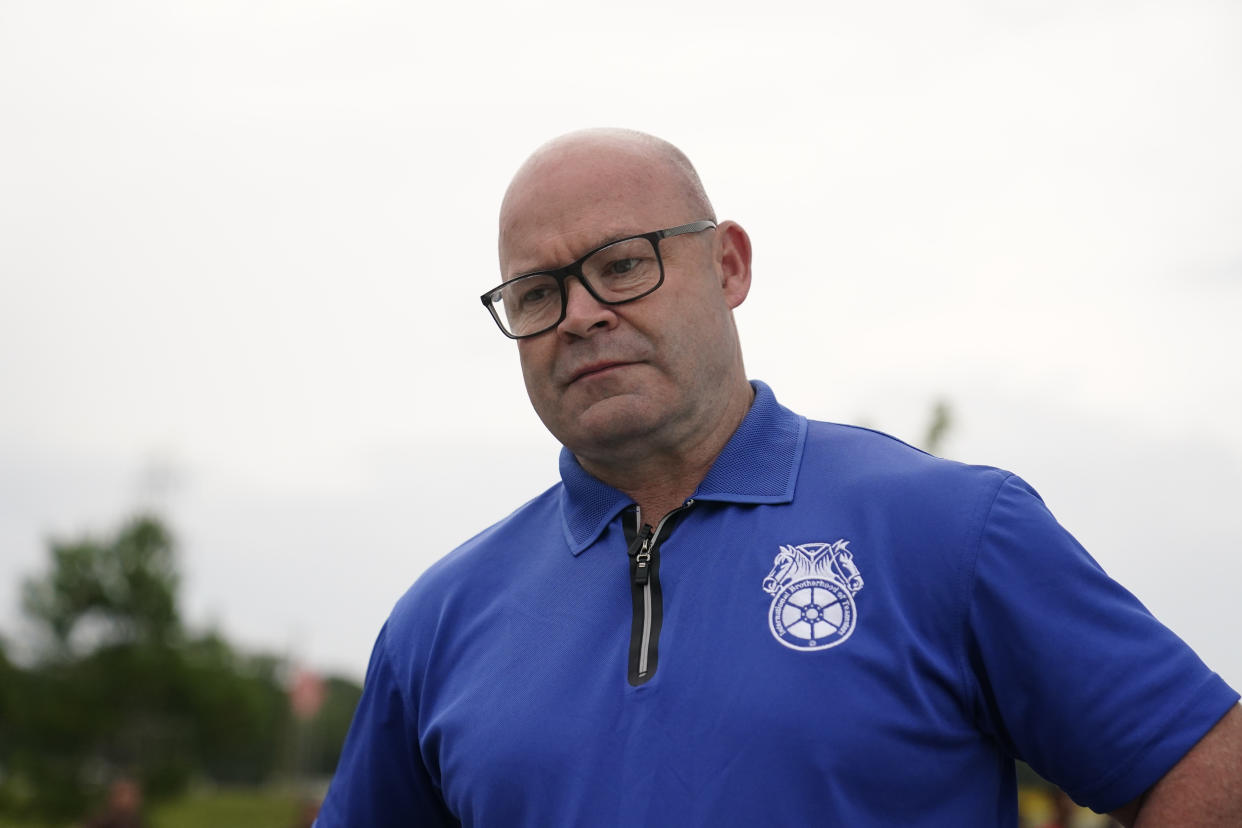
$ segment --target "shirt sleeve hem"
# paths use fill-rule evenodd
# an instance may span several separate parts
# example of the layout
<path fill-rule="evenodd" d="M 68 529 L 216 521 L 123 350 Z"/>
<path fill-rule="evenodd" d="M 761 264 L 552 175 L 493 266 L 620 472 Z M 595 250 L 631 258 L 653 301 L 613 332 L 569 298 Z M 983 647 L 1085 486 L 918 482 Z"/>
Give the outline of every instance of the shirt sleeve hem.
<path fill-rule="evenodd" d="M 1131 759 L 1121 764 L 1102 779 L 1090 786 L 1071 791 L 1076 801 L 1085 804 L 1100 813 L 1106 813 L 1122 807 L 1154 786 L 1239 700 L 1239 694 L 1218 675 L 1212 672 L 1177 712 Z"/>

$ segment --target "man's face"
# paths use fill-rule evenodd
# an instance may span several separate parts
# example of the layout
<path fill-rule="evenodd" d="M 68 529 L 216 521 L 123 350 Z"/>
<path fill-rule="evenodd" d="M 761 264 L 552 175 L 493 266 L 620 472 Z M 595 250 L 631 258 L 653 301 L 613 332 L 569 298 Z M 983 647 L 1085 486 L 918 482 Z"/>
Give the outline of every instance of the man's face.
<path fill-rule="evenodd" d="M 568 302 L 565 319 L 555 330 L 517 342 L 527 392 L 536 411 L 553 435 L 581 458 L 644 453 L 691 439 L 722 409 L 741 363 L 730 309 L 742 300 L 726 288 L 721 263 L 721 235 L 715 230 L 660 241 L 666 281 L 656 292 L 626 305 L 601 305 L 573 278 L 567 282 Z M 633 156 L 578 152 L 536 169 L 513 185 L 502 212 L 500 255 L 503 278 L 561 266 L 612 240 L 701 220 L 673 170 Z"/>

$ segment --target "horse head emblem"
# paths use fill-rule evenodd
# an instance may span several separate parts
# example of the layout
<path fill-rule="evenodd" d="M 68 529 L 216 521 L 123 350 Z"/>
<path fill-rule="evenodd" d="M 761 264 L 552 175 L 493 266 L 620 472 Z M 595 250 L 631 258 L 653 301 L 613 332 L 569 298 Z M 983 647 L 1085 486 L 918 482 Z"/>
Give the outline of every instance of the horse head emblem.
<path fill-rule="evenodd" d="M 773 568 L 764 579 L 762 584 L 764 591 L 770 594 L 774 594 L 792 580 L 791 571 L 794 567 L 796 558 L 792 547 L 781 546 L 779 552 L 774 561 Z"/>
<path fill-rule="evenodd" d="M 865 585 L 846 538 L 832 543 L 820 542 L 780 546 L 772 568 L 762 582 L 763 591 L 773 596 L 769 614 L 769 626 L 775 638 L 788 648 L 804 651 L 822 650 L 835 646 L 848 638 L 853 631 L 856 618 L 855 596 Z"/>
<path fill-rule="evenodd" d="M 773 568 L 764 579 L 762 585 L 765 592 L 774 595 L 791 582 L 812 577 L 827 578 L 837 581 L 852 593 L 856 593 L 863 588 L 863 580 L 860 572 L 853 560 L 853 555 L 848 548 L 849 540 L 840 539 L 834 543 L 811 543 L 794 546 L 780 546 L 780 550 L 774 560 Z"/>

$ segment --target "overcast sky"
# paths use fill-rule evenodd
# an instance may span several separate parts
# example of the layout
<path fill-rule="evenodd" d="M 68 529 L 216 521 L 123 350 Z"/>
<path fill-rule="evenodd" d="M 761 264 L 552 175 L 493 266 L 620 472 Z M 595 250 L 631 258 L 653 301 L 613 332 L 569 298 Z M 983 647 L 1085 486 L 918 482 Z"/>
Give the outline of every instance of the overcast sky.
<path fill-rule="evenodd" d="M 18 582 L 44 567 L 47 538 L 112 531 L 139 507 L 160 508 L 181 541 L 186 617 L 198 629 L 214 624 L 236 641 L 360 678 L 375 634 L 393 602 L 429 563 L 556 480 L 556 446 L 528 408 L 512 344 L 500 336 L 475 297 L 497 281 L 494 216 L 510 174 L 535 145 L 570 128 L 632 126 L 672 139 L 695 160 L 719 214 L 747 226 L 755 248 L 754 288 L 738 315 L 750 375 L 769 381 L 781 401 L 812 418 L 865 423 L 919 443 L 937 399 L 950 402 L 955 420 L 942 454 L 1020 472 L 1093 554 L 1235 686 L 1242 686 L 1238 588 L 1242 580 L 1242 152 L 1242 7 L 1235 2 L 645 3 L 599 7 L 556 0 L 516 5 L 301 1 L 71 2 L 0 0 L 0 632 L 21 647 Z"/>

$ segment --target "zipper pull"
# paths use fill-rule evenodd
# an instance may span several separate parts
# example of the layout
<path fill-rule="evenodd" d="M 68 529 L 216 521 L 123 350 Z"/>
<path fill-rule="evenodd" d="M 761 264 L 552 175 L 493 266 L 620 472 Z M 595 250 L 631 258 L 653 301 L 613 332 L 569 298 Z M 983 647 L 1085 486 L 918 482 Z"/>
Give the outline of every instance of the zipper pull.
<path fill-rule="evenodd" d="M 652 556 L 647 547 L 649 543 L 645 542 L 642 547 L 635 557 L 636 565 L 634 580 L 636 585 L 640 586 L 644 586 L 648 583 L 650 576 L 650 561 Z"/>
<path fill-rule="evenodd" d="M 650 576 L 650 561 L 652 556 L 649 548 L 653 530 L 649 524 L 644 524 L 627 551 L 629 555 L 634 557 L 635 563 L 634 581 L 636 585 L 643 586 L 648 583 Z"/>

